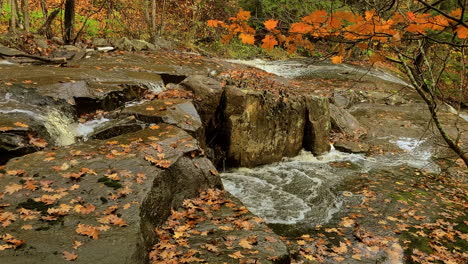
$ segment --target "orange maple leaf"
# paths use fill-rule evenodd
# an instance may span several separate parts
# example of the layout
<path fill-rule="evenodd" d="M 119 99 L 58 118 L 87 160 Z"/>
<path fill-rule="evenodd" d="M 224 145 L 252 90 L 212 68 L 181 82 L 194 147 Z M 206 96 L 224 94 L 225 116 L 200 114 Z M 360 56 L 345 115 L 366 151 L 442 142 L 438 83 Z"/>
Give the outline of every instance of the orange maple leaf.
<path fill-rule="evenodd" d="M 264 39 L 262 41 L 263 43 L 261 47 L 264 49 L 268 50 L 272 50 L 277 44 L 278 46 L 278 42 L 274 36 L 270 35 L 266 35 Z"/>
<path fill-rule="evenodd" d="M 242 9 L 241 8 L 237 14 L 237 19 L 242 20 L 246 20 L 250 19 L 251 15 L 251 12 L 250 11 L 246 11 Z"/>
<path fill-rule="evenodd" d="M 463 39 L 467 38 L 468 36 L 468 28 L 463 25 L 459 25 L 456 30 L 458 38 Z"/>
<path fill-rule="evenodd" d="M 72 252 L 65 251 L 61 252 L 63 253 L 63 258 L 68 261 L 73 261 L 77 259 L 78 257 L 79 256 L 75 254 Z"/>
<path fill-rule="evenodd" d="M 333 64 L 341 64 L 343 60 L 343 56 L 334 56 L 330 58 L 332 59 L 331 60 Z"/>
<path fill-rule="evenodd" d="M 241 33 L 239 36 L 239 37 L 243 43 L 251 45 L 254 45 L 255 41 L 254 35 L 252 34 Z"/>
<path fill-rule="evenodd" d="M 305 23 L 300 22 L 298 23 L 293 23 L 291 26 L 290 30 L 288 30 L 292 33 L 295 33 L 306 34 L 312 31 L 313 29 L 313 27 Z"/>
<path fill-rule="evenodd" d="M 270 19 L 266 21 L 265 20 L 264 24 L 267 30 L 271 31 L 272 30 L 276 28 L 278 24 L 278 20 Z"/>

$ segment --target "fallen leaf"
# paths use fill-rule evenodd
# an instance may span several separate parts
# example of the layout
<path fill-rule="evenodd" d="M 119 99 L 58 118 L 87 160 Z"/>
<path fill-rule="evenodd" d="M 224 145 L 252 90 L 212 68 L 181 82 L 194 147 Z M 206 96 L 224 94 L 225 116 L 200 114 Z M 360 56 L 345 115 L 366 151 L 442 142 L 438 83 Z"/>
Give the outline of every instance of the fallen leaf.
<path fill-rule="evenodd" d="M 79 256 L 74 253 L 69 252 L 67 251 L 63 251 L 63 256 L 65 260 L 69 261 L 73 261 L 77 259 L 78 257 Z"/>

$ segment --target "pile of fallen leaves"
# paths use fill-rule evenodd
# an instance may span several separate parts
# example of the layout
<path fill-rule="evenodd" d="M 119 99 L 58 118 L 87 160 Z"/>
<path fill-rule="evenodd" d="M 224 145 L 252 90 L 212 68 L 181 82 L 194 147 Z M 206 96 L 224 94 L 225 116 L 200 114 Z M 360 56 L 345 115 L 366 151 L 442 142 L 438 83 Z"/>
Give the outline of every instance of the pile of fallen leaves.
<path fill-rule="evenodd" d="M 466 252 L 468 244 L 466 213 L 466 184 L 439 175 L 435 176 L 420 170 L 402 167 L 401 173 L 389 172 L 382 174 L 363 174 L 360 183 L 353 184 L 354 192 L 348 195 L 360 195 L 364 196 L 364 202 L 357 206 L 352 206 L 347 208 L 340 221 L 316 226 L 314 231 L 297 238 L 285 238 L 285 242 L 295 257 L 293 263 L 307 263 L 307 261 L 330 262 L 339 262 L 380 261 L 385 258 L 388 263 L 439 263 L 450 264 L 467 263 L 468 259 Z M 408 173 L 412 173 L 415 177 L 408 177 Z"/>
<path fill-rule="evenodd" d="M 182 208 L 178 211 L 174 211 L 162 227 L 155 230 L 159 242 L 155 245 L 149 255 L 153 264 L 207 263 L 208 255 L 224 255 L 228 258 L 240 263 L 258 263 L 258 254 L 261 247 L 271 253 L 270 261 L 278 258 L 274 249 L 264 244 L 280 242 L 271 230 L 262 225 L 263 219 L 253 216 L 243 205 L 237 205 L 231 200 L 226 198 L 224 191 L 210 189 L 203 193 L 198 198 L 185 201 Z M 270 235 L 262 236 L 254 235 L 253 230 L 260 229 Z M 197 243 L 190 238 L 203 237 L 203 243 Z"/>

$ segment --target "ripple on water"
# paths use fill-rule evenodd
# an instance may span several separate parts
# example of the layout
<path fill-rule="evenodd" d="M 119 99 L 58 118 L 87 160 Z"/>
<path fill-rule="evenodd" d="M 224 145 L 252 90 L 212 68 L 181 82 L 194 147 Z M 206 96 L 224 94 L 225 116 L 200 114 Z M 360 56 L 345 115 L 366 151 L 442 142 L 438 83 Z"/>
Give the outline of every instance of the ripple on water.
<path fill-rule="evenodd" d="M 225 189 L 241 200 L 252 212 L 265 219 L 268 223 L 277 224 L 300 224 L 313 225 L 326 223 L 347 204 L 354 204 L 362 202 L 363 197 L 343 190 L 343 186 L 346 181 L 366 172 L 405 165 L 434 172 L 438 172 L 439 168 L 432 160 L 432 148 L 424 139 L 404 138 L 391 139 L 390 142 L 401 148 L 404 152 L 397 155 L 383 155 L 368 157 L 361 154 L 350 154 L 337 151 L 333 147 L 329 153 L 319 157 L 314 156 L 309 152 L 303 151 L 295 158 L 286 158 L 281 162 L 250 169 L 246 168 L 240 168 L 221 174 Z M 333 162 L 345 162 L 355 165 L 348 168 L 332 166 Z"/>

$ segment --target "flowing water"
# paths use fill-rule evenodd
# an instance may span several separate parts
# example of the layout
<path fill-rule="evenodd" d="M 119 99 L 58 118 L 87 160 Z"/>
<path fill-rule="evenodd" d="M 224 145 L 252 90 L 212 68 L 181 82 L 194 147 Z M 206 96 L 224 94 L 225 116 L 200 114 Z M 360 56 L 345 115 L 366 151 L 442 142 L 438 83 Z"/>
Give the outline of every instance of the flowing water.
<path fill-rule="evenodd" d="M 399 169 L 402 165 L 426 170 L 432 172 L 439 172 L 440 168 L 432 160 L 434 150 L 429 139 L 404 137 L 386 137 L 381 139 L 394 146 L 394 149 L 399 149 L 398 153 L 391 153 L 369 157 L 361 154 L 350 154 L 337 151 L 332 147 L 331 153 L 317 157 L 303 150 L 300 155 L 294 158 L 285 159 L 281 162 L 254 168 L 241 168 L 222 173 L 221 175 L 225 188 L 244 203 L 252 212 L 258 215 L 274 226 L 292 226 L 296 229 L 306 228 L 329 222 L 334 216 L 349 205 L 359 205 L 363 200 L 362 196 L 351 193 L 347 184 L 358 178 L 361 174 L 384 169 Z M 375 69 L 371 70 L 343 64 L 337 65 L 322 63 L 309 64 L 299 60 L 294 60 L 283 62 L 267 62 L 260 60 L 250 61 L 231 61 L 256 67 L 271 73 L 290 78 L 305 78 L 322 77 L 324 73 L 338 75 L 342 74 L 358 76 L 364 74 L 374 78 L 407 86 L 405 81 L 388 73 Z"/>
<path fill-rule="evenodd" d="M 371 157 L 367 157 L 361 154 L 350 154 L 337 151 L 333 148 L 328 154 L 318 157 L 313 156 L 310 152 L 302 151 L 300 155 L 294 158 L 290 158 L 278 163 L 254 168 L 241 168 L 226 172 L 221 174 L 224 185 L 227 190 L 242 201 L 251 211 L 265 219 L 268 223 L 277 224 L 297 224 L 311 226 L 326 223 L 345 205 L 359 205 L 363 197 L 348 192 L 343 184 L 362 174 L 375 169 L 392 168 L 406 165 L 435 172 L 439 171 L 439 167 L 431 161 L 432 149 L 425 141 L 413 138 L 398 138 L 388 141 L 397 146 L 404 152 L 397 155 L 382 155 Z M 342 162 L 346 166 L 336 166 L 337 162 Z"/>
<path fill-rule="evenodd" d="M 64 112 L 59 109 L 52 107 L 40 107 L 32 105 L 21 104 L 23 109 L 14 108 L 19 105 L 19 102 L 12 98 L 11 94 L 7 93 L 0 101 L 0 114 L 26 116 L 29 118 L 37 121 L 44 126 L 53 142 L 53 145 L 58 146 L 66 146 L 76 143 L 78 139 L 87 140 L 89 135 L 96 129 L 100 127 L 111 120 L 104 118 L 93 120 L 83 123 L 78 123 L 71 115 Z"/>
<path fill-rule="evenodd" d="M 229 62 L 247 65 L 258 68 L 270 73 L 287 78 L 298 78 L 302 79 L 317 78 L 325 78 L 329 77 L 338 78 L 342 77 L 359 79 L 363 77 L 367 78 L 380 79 L 385 81 L 403 85 L 409 85 L 406 81 L 394 75 L 382 70 L 373 68 L 367 68 L 345 64 L 334 64 L 323 62 L 311 62 L 306 59 L 302 59 L 282 61 L 266 61 L 259 59 L 255 59 L 253 60 L 229 60 Z"/>

